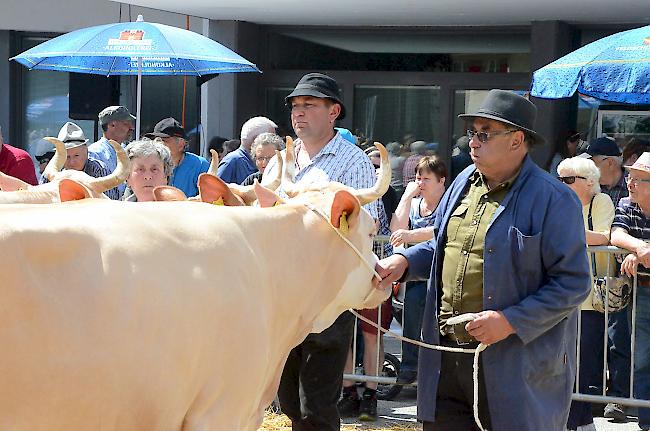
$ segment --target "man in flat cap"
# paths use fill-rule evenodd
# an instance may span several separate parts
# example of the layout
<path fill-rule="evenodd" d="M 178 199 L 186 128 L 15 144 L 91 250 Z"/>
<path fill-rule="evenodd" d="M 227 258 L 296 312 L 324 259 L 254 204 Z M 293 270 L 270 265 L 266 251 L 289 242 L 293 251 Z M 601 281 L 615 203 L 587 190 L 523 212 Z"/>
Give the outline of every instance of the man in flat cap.
<path fill-rule="evenodd" d="M 495 431 L 562 430 L 566 427 L 575 375 L 577 314 L 591 287 L 581 206 L 575 193 L 537 166 L 528 155 L 530 147 L 543 139 L 534 130 L 536 107 L 525 98 L 509 91 L 491 90 L 477 112 L 459 116 L 467 120 L 470 154 L 474 164 L 463 170 L 443 196 L 435 213 L 434 238 L 380 261 L 376 269 L 383 278 L 380 287 L 389 288 L 395 280 L 429 280 L 422 332 L 423 341 L 430 344 L 473 349 L 481 343 L 489 346 L 480 356 L 478 416 L 484 428 Z M 418 416 L 425 430 L 478 430 L 473 413 L 473 354 L 451 353 L 420 347 L 418 378 Z M 453 323 L 458 316 L 468 317 L 469 322 Z"/>
<path fill-rule="evenodd" d="M 93 157 L 103 162 L 111 173 L 117 168 L 117 156 L 114 150 L 108 141 L 113 140 L 119 143 L 124 143 L 128 141 L 134 128 L 134 123 L 135 118 L 125 106 L 109 106 L 100 112 L 98 116 L 99 122 L 103 132 L 102 138 L 88 147 L 89 154 Z M 122 184 L 118 187 L 121 198 L 125 188 L 125 184 Z"/>
<path fill-rule="evenodd" d="M 172 175 L 169 180 L 168 184 L 178 188 L 184 192 L 187 197 L 192 197 L 197 196 L 199 192 L 197 184 L 199 175 L 208 171 L 209 167 L 209 162 L 203 157 L 197 155 L 186 150 L 187 142 L 185 131 L 181 124 L 173 118 L 169 117 L 161 120 L 155 126 L 153 132 L 145 135 L 151 139 L 159 138 L 170 151 L 174 165 L 174 169 Z"/>

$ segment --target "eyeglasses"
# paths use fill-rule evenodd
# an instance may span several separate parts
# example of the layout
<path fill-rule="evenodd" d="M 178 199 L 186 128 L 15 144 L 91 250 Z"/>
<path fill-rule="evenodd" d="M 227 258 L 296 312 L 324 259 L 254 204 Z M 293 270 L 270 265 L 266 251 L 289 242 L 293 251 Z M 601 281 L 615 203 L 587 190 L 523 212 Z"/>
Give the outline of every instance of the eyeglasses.
<path fill-rule="evenodd" d="M 566 184 L 571 184 L 575 183 L 576 179 L 578 178 L 586 180 L 586 177 L 580 176 L 567 176 L 563 177 L 558 177 L 558 179 L 562 182 Z"/>
<path fill-rule="evenodd" d="M 255 160 L 255 161 L 262 162 L 267 162 L 274 158 L 276 156 L 272 156 L 266 157 L 261 156 L 257 157 L 256 155 Z"/>
<path fill-rule="evenodd" d="M 519 131 L 512 129 L 502 131 L 492 132 L 480 132 L 473 130 L 468 129 L 466 132 L 467 136 L 470 141 L 475 137 L 482 143 L 486 143 L 490 139 L 496 136 L 505 135 Z"/>
<path fill-rule="evenodd" d="M 576 142 L 580 140 L 580 134 L 578 133 L 574 135 L 573 135 L 568 138 L 568 141 L 574 143 L 572 142 Z"/>
<path fill-rule="evenodd" d="M 634 186 L 638 186 L 640 182 L 641 183 L 650 183 L 650 179 L 640 179 L 628 177 L 626 177 L 625 180 L 627 184 L 634 184 Z"/>

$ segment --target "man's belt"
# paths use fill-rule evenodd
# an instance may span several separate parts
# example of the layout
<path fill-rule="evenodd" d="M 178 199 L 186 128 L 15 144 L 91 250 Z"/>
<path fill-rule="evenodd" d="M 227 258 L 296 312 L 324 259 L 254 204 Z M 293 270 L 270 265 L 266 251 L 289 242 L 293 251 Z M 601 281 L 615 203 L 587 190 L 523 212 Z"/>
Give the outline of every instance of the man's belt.
<path fill-rule="evenodd" d="M 452 332 L 444 334 L 441 334 L 441 343 L 446 341 L 450 344 L 455 344 L 459 346 L 465 346 L 469 348 L 478 346 L 479 342 L 473 339 L 469 339 L 461 338 L 457 337 L 455 333 Z"/>

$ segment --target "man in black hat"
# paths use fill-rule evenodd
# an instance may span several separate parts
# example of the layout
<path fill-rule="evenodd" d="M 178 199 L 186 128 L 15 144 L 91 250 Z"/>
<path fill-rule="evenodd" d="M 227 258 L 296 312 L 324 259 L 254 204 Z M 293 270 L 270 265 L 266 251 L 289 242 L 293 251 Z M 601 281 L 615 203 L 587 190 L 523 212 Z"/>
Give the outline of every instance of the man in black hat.
<path fill-rule="evenodd" d="M 357 189 L 372 187 L 376 177 L 373 165 L 360 148 L 344 139 L 334 127 L 336 120 L 345 117 L 345 108 L 339 94 L 339 87 L 335 80 L 325 74 L 311 73 L 303 77 L 286 99 L 286 104 L 290 108 L 292 125 L 298 138 L 295 142 L 296 170 L 296 184 L 306 184 L 336 181 Z M 343 372 L 349 348 L 351 344 L 354 319 L 347 311 L 339 317 L 332 326 L 318 334 L 309 334 L 305 340 L 290 352 L 282 376 L 278 393 L 282 410 L 292 420 L 292 429 L 296 431 L 335 431 L 340 429 L 340 421 L 337 403 L 341 392 Z M 361 401 L 362 407 L 366 409 L 370 418 L 376 416 L 376 391 L 368 390 Z M 268 182 L 275 178 L 278 166 L 275 158 L 268 163 L 262 180 Z M 376 201 L 364 207 L 376 218 L 380 217 L 381 201 Z"/>
<path fill-rule="evenodd" d="M 377 270 L 383 279 L 379 287 L 388 287 L 396 280 L 429 279 L 422 333 L 424 342 L 450 347 L 476 348 L 481 343 L 489 346 L 480 356 L 478 415 L 485 429 L 504 430 L 562 430 L 566 426 L 575 374 L 575 356 L 577 311 L 591 289 L 581 205 L 574 192 L 537 166 L 528 155 L 530 147 L 543 140 L 534 130 L 536 107 L 526 99 L 509 91 L 491 90 L 477 113 L 460 115 L 468 121 L 470 155 L 474 163 L 461 173 L 441 199 L 434 224 L 435 238 L 378 262 Z M 423 430 L 476 430 L 473 403 L 472 355 L 420 348 L 418 380 L 418 416 L 424 423 Z M 469 321 L 456 323 L 461 315 Z"/>
<path fill-rule="evenodd" d="M 191 197 L 197 196 L 199 192 L 197 186 L 198 176 L 202 173 L 207 172 L 209 168 L 209 162 L 204 158 L 186 150 L 187 142 L 184 129 L 178 121 L 171 117 L 160 120 L 155 126 L 153 132 L 146 135 L 148 138 L 153 139 L 159 138 L 169 149 L 175 166 L 172 175 L 167 184 L 178 188 L 184 192 L 186 196 Z"/>

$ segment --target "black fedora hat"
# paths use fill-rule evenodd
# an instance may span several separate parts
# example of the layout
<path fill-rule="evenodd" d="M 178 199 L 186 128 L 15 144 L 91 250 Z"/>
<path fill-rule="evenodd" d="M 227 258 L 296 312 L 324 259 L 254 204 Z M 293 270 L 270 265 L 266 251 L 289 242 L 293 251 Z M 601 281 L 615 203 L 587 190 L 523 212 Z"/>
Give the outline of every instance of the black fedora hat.
<path fill-rule="evenodd" d="M 324 74 L 318 73 L 310 73 L 303 76 L 298 83 L 295 88 L 285 99 L 285 103 L 290 106 L 291 98 L 299 96 L 309 96 L 319 98 L 326 98 L 338 103 L 341 107 L 341 111 L 337 119 L 340 120 L 345 117 L 345 108 L 343 103 L 340 98 L 340 90 L 336 80 Z"/>
<path fill-rule="evenodd" d="M 537 109 L 535 105 L 527 99 L 512 92 L 498 89 L 492 89 L 488 94 L 476 113 L 470 114 L 462 114 L 457 117 L 464 119 L 471 120 L 475 118 L 484 118 L 494 120 L 511 125 L 528 133 L 533 139 L 535 143 L 542 143 L 545 141 L 543 137 L 534 131 Z"/>

